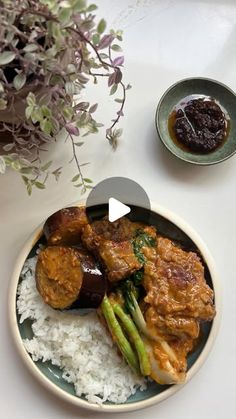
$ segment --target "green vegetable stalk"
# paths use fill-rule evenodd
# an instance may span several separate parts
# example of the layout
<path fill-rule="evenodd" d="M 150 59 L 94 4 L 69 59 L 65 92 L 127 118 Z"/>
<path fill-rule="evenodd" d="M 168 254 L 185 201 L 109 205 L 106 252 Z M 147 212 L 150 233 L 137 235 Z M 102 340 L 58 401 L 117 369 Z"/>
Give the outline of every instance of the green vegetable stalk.
<path fill-rule="evenodd" d="M 160 336 L 156 332 L 155 334 L 150 330 L 148 328 L 142 312 L 137 301 L 135 293 L 135 288 L 131 282 L 127 280 L 123 285 L 122 289 L 122 293 L 125 301 L 125 306 L 132 317 L 139 331 L 145 336 L 149 339 L 158 342 L 162 347 L 164 351 L 168 356 L 170 360 L 175 361 L 177 360 L 175 353 L 169 344 Z"/>
<path fill-rule="evenodd" d="M 125 302 L 125 306 L 128 311 L 131 315 L 136 325 L 141 332 L 145 334 L 146 332 L 146 323 L 138 303 L 136 297 L 135 287 L 133 285 L 131 281 L 127 281 L 123 284 L 122 291 Z"/>
<path fill-rule="evenodd" d="M 104 316 L 108 325 L 110 331 L 120 350 L 127 362 L 135 373 L 140 374 L 139 362 L 136 354 L 132 348 L 129 342 L 125 336 L 119 323 L 117 320 L 113 310 L 113 308 L 107 296 L 105 295 L 101 305 L 101 309 Z"/>
<path fill-rule="evenodd" d="M 139 334 L 137 329 L 130 316 L 125 313 L 121 306 L 117 303 L 112 304 L 112 305 L 114 312 L 119 318 L 126 333 L 130 339 L 134 346 L 136 350 L 138 355 L 141 373 L 145 376 L 150 375 L 151 371 L 151 368 L 148 356 L 146 351 L 145 346 Z"/>

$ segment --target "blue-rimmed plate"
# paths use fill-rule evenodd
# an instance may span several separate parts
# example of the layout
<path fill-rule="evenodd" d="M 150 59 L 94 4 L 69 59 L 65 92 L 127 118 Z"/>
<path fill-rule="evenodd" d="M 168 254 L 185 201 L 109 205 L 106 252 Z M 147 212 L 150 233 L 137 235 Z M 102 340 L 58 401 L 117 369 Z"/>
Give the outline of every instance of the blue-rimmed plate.
<path fill-rule="evenodd" d="M 23 343 L 23 338 L 32 338 L 33 334 L 30 321 L 26 320 L 20 325 L 16 307 L 17 288 L 19 283 L 21 271 L 25 261 L 29 256 L 33 256 L 42 238 L 42 225 L 37 229 L 27 241 L 19 255 L 12 276 L 9 293 L 9 304 L 10 324 L 16 346 L 25 364 L 36 378 L 47 388 L 59 397 L 79 407 L 86 408 L 94 411 L 107 412 L 125 412 L 145 408 L 161 401 L 172 395 L 181 388 L 190 380 L 203 364 L 207 357 L 213 345 L 218 329 L 221 310 L 221 296 L 218 279 L 213 260 L 207 248 L 202 240 L 194 230 L 183 220 L 173 213 L 156 204 L 152 204 L 149 222 L 157 227 L 159 233 L 164 235 L 174 240 L 180 241 L 183 245 L 192 250 L 196 250 L 200 253 L 205 264 L 206 279 L 208 283 L 214 291 L 215 296 L 216 316 L 211 323 L 206 323 L 202 329 L 202 337 L 198 347 L 188 358 L 188 369 L 186 382 L 180 385 L 162 386 L 153 382 L 148 384 L 146 391 L 138 391 L 123 404 L 119 404 L 105 403 L 101 406 L 96 404 L 90 403 L 83 397 L 76 396 L 73 385 L 66 382 L 62 377 L 62 371 L 57 367 L 48 362 L 34 362 L 26 350 Z"/>

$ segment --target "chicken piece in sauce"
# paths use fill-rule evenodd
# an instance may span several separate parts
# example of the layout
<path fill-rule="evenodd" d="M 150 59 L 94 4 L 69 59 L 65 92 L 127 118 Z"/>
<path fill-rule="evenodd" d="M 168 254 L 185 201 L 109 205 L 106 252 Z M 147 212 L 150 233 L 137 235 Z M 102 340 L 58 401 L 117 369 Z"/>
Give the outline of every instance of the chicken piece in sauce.
<path fill-rule="evenodd" d="M 106 218 L 100 221 L 95 221 L 92 225 L 87 225 L 83 228 L 82 239 L 84 245 L 100 259 L 106 270 L 109 281 L 114 282 L 119 281 L 129 276 L 138 270 L 142 268 L 143 264 L 139 262 L 137 256 L 135 255 L 132 243 L 132 239 L 135 235 L 135 233 L 142 224 L 130 222 L 127 218 L 123 218 L 111 224 Z"/>
<path fill-rule="evenodd" d="M 108 279 L 112 282 L 118 281 L 123 279 L 133 274 L 137 270 L 141 269 L 142 265 L 138 260 L 134 253 L 132 245 L 130 241 L 119 242 L 115 242 L 107 240 L 101 242 L 99 249 L 99 254 L 101 259 L 106 267 L 108 274 Z"/>
<path fill-rule="evenodd" d="M 130 221 L 127 217 L 123 217 L 114 222 L 109 222 L 108 218 L 106 216 L 101 220 L 93 221 L 92 226 L 97 235 L 101 236 L 105 239 L 114 241 L 116 242 L 128 240 L 132 239 L 135 235 L 137 230 L 145 226 L 144 224 Z"/>
<path fill-rule="evenodd" d="M 155 262 L 147 263 L 145 269 L 144 286 L 147 292 L 145 301 L 155 308 L 156 312 L 163 315 L 173 315 L 177 317 L 183 316 L 183 318 L 188 317 L 201 321 L 209 321 L 213 319 L 215 312 L 213 301 L 213 292 L 206 282 L 204 275 L 204 268 L 200 259 L 196 253 L 192 252 L 187 252 L 178 247 L 170 240 L 159 236 L 157 244 L 157 253 Z"/>
<path fill-rule="evenodd" d="M 147 293 L 144 299 L 146 305 L 145 310 L 145 317 L 148 328 L 154 335 L 158 336 L 162 344 L 158 343 L 154 341 L 150 342 L 152 350 L 150 355 L 153 361 L 153 365 L 158 364 L 165 373 L 165 383 L 178 382 L 182 381 L 187 369 L 187 355 L 194 347 L 200 332 L 200 321 L 211 321 L 215 315 L 215 310 L 213 302 L 213 292 L 207 284 L 204 275 L 204 268 L 198 255 L 193 252 L 187 252 L 181 249 L 170 240 L 160 236 L 158 236 L 156 249 L 150 248 L 143 249 L 146 259 L 146 263 L 144 267 L 144 287 Z M 161 383 L 163 378 L 155 374 L 155 369 L 154 367 L 152 378 Z M 167 352 L 165 346 L 168 345 Z M 169 349 L 172 350 L 168 355 Z"/>

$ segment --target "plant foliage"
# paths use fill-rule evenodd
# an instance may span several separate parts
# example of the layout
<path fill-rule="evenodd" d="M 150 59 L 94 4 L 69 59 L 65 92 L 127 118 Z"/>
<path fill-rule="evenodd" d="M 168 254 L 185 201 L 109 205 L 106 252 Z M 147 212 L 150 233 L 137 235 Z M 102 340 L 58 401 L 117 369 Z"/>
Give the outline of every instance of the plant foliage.
<path fill-rule="evenodd" d="M 106 137 L 114 149 L 122 132 L 116 125 L 122 116 L 127 90 L 130 86 L 124 86 L 121 68 L 124 61 L 119 43 L 122 39 L 121 31 L 106 32 L 106 23 L 104 19 L 97 21 L 94 13 L 98 7 L 94 4 L 88 5 L 85 0 L 0 0 L 0 121 L 5 121 L 2 117 L 6 111 L 14 110 L 14 121 L 0 122 L 0 131 L 10 133 L 12 139 L 3 147 L 7 154 L 0 156 L 0 173 L 4 173 L 7 166 L 19 171 L 30 195 L 34 186 L 43 189 L 49 175 L 54 175 L 57 180 L 62 168 L 52 169 L 52 161 L 42 165 L 40 155 L 48 143 L 54 142 L 58 133 L 64 128 L 72 145 L 72 160 L 76 163 L 77 173 L 72 180 L 74 185 L 81 188 L 83 194 L 91 185 L 91 181 L 83 176 L 77 155 L 79 148 L 84 142 L 77 138 L 92 133 L 96 133 L 102 124 L 96 122 L 93 115 L 98 105 L 82 101 L 74 101 L 74 96 L 78 97 L 91 78 L 96 85 L 100 77 L 106 77 L 111 96 L 121 90 L 121 98 L 115 99 L 119 104 L 117 114 L 110 127 L 106 131 Z M 16 105 L 21 98 L 21 111 Z"/>

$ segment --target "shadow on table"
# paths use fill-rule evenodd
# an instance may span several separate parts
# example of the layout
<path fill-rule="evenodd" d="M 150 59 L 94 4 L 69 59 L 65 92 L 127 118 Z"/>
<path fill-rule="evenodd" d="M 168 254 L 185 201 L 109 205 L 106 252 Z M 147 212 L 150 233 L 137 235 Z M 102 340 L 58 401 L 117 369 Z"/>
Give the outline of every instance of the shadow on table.
<path fill-rule="evenodd" d="M 147 146 L 149 149 L 149 154 L 155 162 L 156 166 L 168 176 L 181 182 L 185 183 L 189 183 L 200 186 L 200 185 L 204 185 L 204 187 L 214 187 L 214 185 L 224 182 L 235 170 L 235 156 L 219 164 L 208 166 L 199 166 L 180 160 L 169 152 L 162 143 L 154 127 L 150 127 L 149 141 L 147 142 Z"/>

